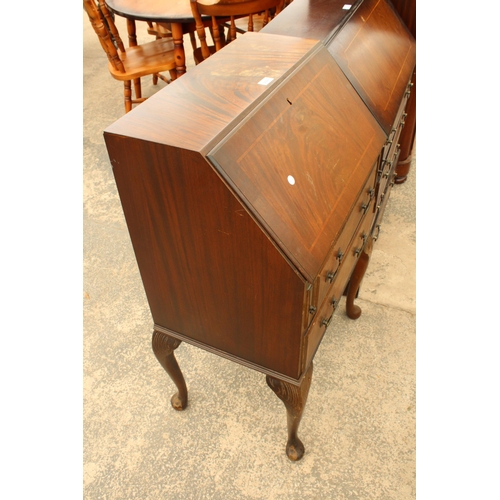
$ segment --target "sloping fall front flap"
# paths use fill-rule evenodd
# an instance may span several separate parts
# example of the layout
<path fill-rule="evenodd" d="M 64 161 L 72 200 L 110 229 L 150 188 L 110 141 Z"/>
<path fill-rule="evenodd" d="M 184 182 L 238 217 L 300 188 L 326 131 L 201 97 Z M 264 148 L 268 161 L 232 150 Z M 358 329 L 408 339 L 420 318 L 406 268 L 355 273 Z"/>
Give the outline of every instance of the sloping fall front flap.
<path fill-rule="evenodd" d="M 334 242 L 338 237 L 381 150 L 386 137 L 382 130 L 328 51 L 324 48 L 310 54 L 302 64 L 230 134 L 207 156 L 270 236 L 308 281 L 313 281 Z"/>

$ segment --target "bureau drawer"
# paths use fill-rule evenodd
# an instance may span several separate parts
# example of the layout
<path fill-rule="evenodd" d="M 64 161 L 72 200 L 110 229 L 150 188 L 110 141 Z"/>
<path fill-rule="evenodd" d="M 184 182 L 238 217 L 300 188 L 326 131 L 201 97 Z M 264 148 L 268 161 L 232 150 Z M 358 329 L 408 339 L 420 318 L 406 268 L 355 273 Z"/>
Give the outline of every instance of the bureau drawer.
<path fill-rule="evenodd" d="M 364 218 L 347 249 L 342 262 L 339 268 L 335 278 L 311 323 L 304 339 L 305 363 L 303 368 L 305 369 L 313 358 L 326 330 L 331 322 L 334 313 L 343 294 L 359 257 L 370 233 L 374 222 L 375 214 L 370 211 Z"/>
<path fill-rule="evenodd" d="M 382 162 L 381 167 L 378 172 L 380 176 L 376 189 L 376 208 L 383 202 L 383 198 L 387 196 L 386 192 L 388 187 L 388 184 L 394 179 L 396 167 L 399 159 L 400 148 L 398 144 L 389 160 Z"/>
<path fill-rule="evenodd" d="M 391 131 L 383 148 L 382 157 L 382 163 L 392 157 L 396 147 L 398 146 L 399 138 L 402 130 L 405 124 L 405 120 L 407 115 L 406 108 L 411 92 L 413 84 L 409 82 L 405 93 L 402 100 Z"/>
<path fill-rule="evenodd" d="M 387 202 L 390 195 L 390 192 L 395 182 L 396 173 L 394 169 L 389 179 L 388 185 L 386 187 L 385 191 L 381 194 L 379 203 L 377 204 L 376 209 L 375 222 L 373 231 L 374 235 L 374 242 L 378 238 L 378 234 L 380 230 L 380 227 Z"/>
<path fill-rule="evenodd" d="M 322 268 L 315 281 L 312 294 L 311 313 L 312 315 L 322 303 L 329 289 L 336 278 L 337 273 L 345 258 L 346 251 L 360 222 L 366 214 L 375 212 L 375 186 L 377 169 L 374 167 L 355 205 L 344 226 L 340 235 L 332 246 L 328 256 Z"/>

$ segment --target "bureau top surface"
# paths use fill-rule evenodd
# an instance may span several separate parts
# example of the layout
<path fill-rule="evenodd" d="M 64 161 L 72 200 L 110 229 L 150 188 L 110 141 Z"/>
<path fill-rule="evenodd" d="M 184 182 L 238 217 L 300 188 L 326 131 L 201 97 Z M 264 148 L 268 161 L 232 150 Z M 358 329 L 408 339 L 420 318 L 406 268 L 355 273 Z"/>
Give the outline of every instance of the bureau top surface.
<path fill-rule="evenodd" d="M 234 127 L 234 122 L 240 120 L 257 104 L 264 94 L 277 85 L 301 60 L 313 47 L 320 48 L 321 44 L 315 40 L 260 33 L 246 33 L 179 78 L 138 106 L 107 128 L 105 132 L 149 141 L 195 151 L 204 151 L 230 124 Z"/>

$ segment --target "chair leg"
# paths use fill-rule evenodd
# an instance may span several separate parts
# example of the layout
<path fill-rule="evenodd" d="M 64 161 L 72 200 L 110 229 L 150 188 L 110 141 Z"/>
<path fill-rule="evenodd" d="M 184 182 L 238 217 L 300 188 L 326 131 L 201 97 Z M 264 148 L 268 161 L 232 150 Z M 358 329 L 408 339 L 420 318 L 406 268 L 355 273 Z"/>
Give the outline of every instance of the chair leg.
<path fill-rule="evenodd" d="M 125 112 L 128 113 L 132 108 L 132 104 L 131 93 L 132 95 L 131 88 L 131 82 L 129 79 L 128 81 L 124 81 L 124 92 Z"/>
<path fill-rule="evenodd" d="M 139 78 L 133 80 L 134 86 L 135 99 L 140 99 L 142 96 L 141 83 L 141 79 Z"/>

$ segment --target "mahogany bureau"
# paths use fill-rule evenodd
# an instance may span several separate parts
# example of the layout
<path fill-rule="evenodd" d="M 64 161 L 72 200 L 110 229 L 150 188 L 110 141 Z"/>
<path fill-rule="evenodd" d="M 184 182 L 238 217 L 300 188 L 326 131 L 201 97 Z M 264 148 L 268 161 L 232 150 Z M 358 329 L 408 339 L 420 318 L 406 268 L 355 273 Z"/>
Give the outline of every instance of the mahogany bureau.
<path fill-rule="evenodd" d="M 380 216 L 385 176 L 393 167 L 386 166 L 394 151 L 383 128 L 322 42 L 267 33 L 247 33 L 105 129 L 104 135 L 116 183 L 154 323 L 153 351 L 178 388 L 171 405 L 179 411 L 187 407 L 187 388 L 173 351 L 184 341 L 264 373 L 269 386 L 286 405 L 288 426 L 287 457 L 299 461 L 305 449 L 297 434 L 312 377 L 314 355 L 344 292 L 347 314 L 354 319 L 361 313 L 354 301 L 368 261 L 376 219 Z"/>

